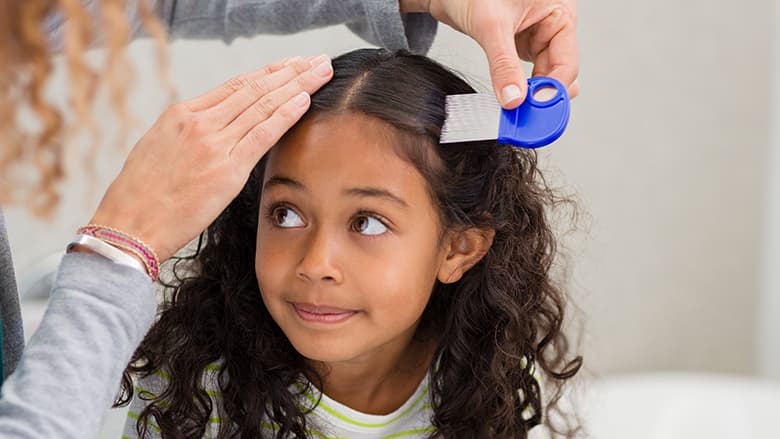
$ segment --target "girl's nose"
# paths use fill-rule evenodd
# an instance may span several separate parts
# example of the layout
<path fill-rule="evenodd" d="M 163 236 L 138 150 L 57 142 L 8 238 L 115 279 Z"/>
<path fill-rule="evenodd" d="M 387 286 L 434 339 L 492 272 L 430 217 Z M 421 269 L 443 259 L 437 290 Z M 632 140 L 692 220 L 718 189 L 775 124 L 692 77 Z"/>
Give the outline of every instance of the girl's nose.
<path fill-rule="evenodd" d="M 312 231 L 307 241 L 300 259 L 296 268 L 296 274 L 298 278 L 312 282 L 317 282 L 324 281 L 338 284 L 342 282 L 343 276 L 341 270 L 336 262 L 336 257 L 339 244 L 335 238 L 319 228 Z"/>

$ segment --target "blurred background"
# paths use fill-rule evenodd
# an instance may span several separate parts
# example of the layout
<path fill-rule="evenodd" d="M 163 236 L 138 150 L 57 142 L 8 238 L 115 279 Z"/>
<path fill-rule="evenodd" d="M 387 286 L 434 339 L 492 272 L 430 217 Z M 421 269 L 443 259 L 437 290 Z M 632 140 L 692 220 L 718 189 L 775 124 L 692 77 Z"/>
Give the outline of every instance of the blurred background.
<path fill-rule="evenodd" d="M 578 230 L 564 239 L 576 334 L 590 384 L 585 410 L 595 437 L 769 437 L 770 407 L 780 408 L 780 132 L 780 45 L 778 1 L 760 0 L 742 3 L 703 0 L 634 2 L 606 0 L 579 3 L 580 76 L 581 94 L 574 102 L 569 128 L 561 140 L 539 152 L 554 184 L 577 198 L 582 215 Z M 18 209 L 6 209 L 11 244 L 21 289 L 28 336 L 34 329 L 45 305 L 47 282 L 75 229 L 89 220 L 105 188 L 117 174 L 128 150 L 119 144 L 116 120 L 97 110 L 103 132 L 93 187 L 84 172 L 74 171 L 66 183 L 63 203 L 51 222 L 38 220 Z M 341 26 L 290 36 L 263 36 L 235 41 L 231 46 L 209 41 L 178 41 L 171 45 L 172 76 L 182 99 L 193 97 L 240 73 L 290 55 L 338 54 L 367 44 Z M 147 40 L 132 44 L 129 55 L 137 70 L 129 104 L 137 123 L 128 140 L 131 145 L 148 129 L 165 106 L 166 94 L 158 79 L 154 45 Z M 481 89 L 490 90 L 487 64 L 480 47 L 468 38 L 442 25 L 429 56 L 462 73 Z M 51 85 L 51 96 L 65 103 L 66 94 L 61 60 L 57 60 L 59 73 Z M 104 437 L 119 437 L 124 413 L 111 413 Z M 652 421 L 661 426 L 631 433 L 621 426 L 644 425 Z M 718 418 L 743 427 L 734 431 L 717 427 Z M 670 413 L 688 415 L 660 419 L 659 407 Z"/>

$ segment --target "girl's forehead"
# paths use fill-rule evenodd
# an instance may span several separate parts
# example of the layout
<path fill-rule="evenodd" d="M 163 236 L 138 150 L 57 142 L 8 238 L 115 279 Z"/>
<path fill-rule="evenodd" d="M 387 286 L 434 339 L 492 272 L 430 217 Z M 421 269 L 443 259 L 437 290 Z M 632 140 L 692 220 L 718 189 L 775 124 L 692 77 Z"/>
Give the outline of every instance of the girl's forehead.
<path fill-rule="evenodd" d="M 404 180 L 411 179 L 421 181 L 422 177 L 413 165 L 399 156 L 398 140 L 389 124 L 378 119 L 358 113 L 346 112 L 331 116 L 310 118 L 295 126 L 270 153 L 266 169 L 266 179 L 273 173 L 291 174 L 300 178 L 315 179 L 343 179 L 348 177 L 365 180 Z"/>

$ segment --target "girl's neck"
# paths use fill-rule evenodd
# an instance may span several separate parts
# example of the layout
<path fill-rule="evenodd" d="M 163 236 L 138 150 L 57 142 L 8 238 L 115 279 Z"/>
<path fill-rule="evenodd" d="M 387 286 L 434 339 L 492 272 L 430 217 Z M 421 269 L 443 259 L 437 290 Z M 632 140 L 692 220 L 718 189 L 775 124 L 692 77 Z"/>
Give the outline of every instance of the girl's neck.
<path fill-rule="evenodd" d="M 327 364 L 319 363 L 314 365 L 323 378 L 323 387 L 321 391 L 329 397 L 355 410 L 369 414 L 382 415 L 391 413 L 405 403 L 412 395 L 430 368 L 437 343 L 432 337 L 421 340 L 414 340 L 410 337 L 409 342 L 400 349 L 390 346 L 365 358 L 348 362 Z"/>

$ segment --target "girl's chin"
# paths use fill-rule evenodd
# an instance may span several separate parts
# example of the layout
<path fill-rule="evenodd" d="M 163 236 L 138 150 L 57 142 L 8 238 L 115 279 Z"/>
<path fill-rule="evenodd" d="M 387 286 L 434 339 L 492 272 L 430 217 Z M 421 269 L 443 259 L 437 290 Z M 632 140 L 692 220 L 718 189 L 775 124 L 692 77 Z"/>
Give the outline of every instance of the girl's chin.
<path fill-rule="evenodd" d="M 357 352 L 332 349 L 323 349 L 321 346 L 304 351 L 298 350 L 299 353 L 309 360 L 318 362 L 329 363 L 338 363 L 353 360 L 361 354 Z"/>
<path fill-rule="evenodd" d="M 365 351 L 357 348 L 357 346 L 344 346 L 344 340 L 339 340 L 332 343 L 322 340 L 315 341 L 311 340 L 295 340 L 291 339 L 293 345 L 297 352 L 310 361 L 326 363 L 336 363 L 352 361 L 364 355 Z"/>

